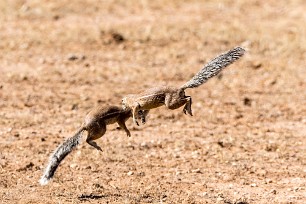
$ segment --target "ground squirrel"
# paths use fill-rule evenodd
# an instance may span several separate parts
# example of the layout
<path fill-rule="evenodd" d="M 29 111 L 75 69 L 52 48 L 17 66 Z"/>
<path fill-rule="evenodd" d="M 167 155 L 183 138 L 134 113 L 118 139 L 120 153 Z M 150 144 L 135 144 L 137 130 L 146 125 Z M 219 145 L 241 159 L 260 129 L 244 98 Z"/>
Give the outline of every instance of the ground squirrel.
<path fill-rule="evenodd" d="M 83 131 L 88 131 L 86 142 L 98 150 L 102 151 L 102 149 L 93 141 L 100 138 L 105 134 L 106 130 L 106 126 L 117 122 L 120 127 L 126 132 L 127 136 L 131 136 L 130 132 L 124 123 L 131 117 L 132 117 L 132 113 L 130 109 L 122 109 L 121 107 L 113 106 L 97 106 L 86 115 L 84 123 L 82 125 L 73 137 L 69 138 L 65 141 L 59 146 L 57 148 L 51 156 L 48 164 L 43 175 L 39 181 L 41 185 L 46 185 L 53 176 L 61 161 L 80 143 Z M 139 111 L 137 115 L 137 119 L 141 119 L 142 123 L 145 123 L 145 119 L 147 112 L 143 111 Z"/>
<path fill-rule="evenodd" d="M 133 117 L 133 121 L 138 125 L 136 118 L 137 112 L 140 110 L 146 110 L 146 115 L 150 109 L 159 107 L 163 105 L 170 109 L 176 109 L 184 105 L 183 112 L 192 116 L 192 112 L 191 108 L 192 100 L 190 96 L 185 96 L 185 89 L 198 87 L 204 83 L 209 79 L 215 76 L 223 69 L 237 60 L 244 55 L 245 51 L 242 47 L 237 47 L 224 53 L 215 58 L 204 66 L 192 79 L 179 88 L 166 86 L 152 88 L 145 91 L 139 94 L 134 94 L 128 95 L 122 99 L 122 105 L 124 109 L 132 109 Z"/>

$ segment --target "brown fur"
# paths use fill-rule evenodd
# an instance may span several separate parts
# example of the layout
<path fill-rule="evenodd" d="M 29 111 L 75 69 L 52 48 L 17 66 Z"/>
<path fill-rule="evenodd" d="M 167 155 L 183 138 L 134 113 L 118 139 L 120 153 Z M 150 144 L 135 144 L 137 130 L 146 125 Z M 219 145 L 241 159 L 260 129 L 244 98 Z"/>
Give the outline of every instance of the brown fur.
<path fill-rule="evenodd" d="M 86 141 L 88 144 L 101 151 L 102 149 L 92 140 L 96 140 L 100 138 L 105 134 L 107 125 L 112 124 L 117 122 L 120 127 L 125 131 L 128 137 L 132 136 L 131 135 L 125 124 L 125 123 L 132 115 L 131 111 L 127 110 L 122 110 L 124 109 L 114 106 L 109 106 L 105 107 L 101 106 L 98 106 L 89 112 L 85 118 L 85 121 L 82 126 L 83 129 L 88 131 L 88 133 Z"/>
<path fill-rule="evenodd" d="M 69 138 L 65 141 L 59 146 L 57 148 L 51 156 L 43 176 L 40 180 L 40 184 L 43 185 L 47 184 L 48 182 L 53 176 L 60 163 L 81 141 L 82 133 L 86 130 L 88 133 L 87 137 L 86 142 L 98 150 L 102 151 L 101 147 L 98 146 L 94 140 L 101 138 L 106 132 L 106 126 L 117 122 L 120 127 L 126 132 L 127 136 L 131 136 L 130 132 L 126 127 L 125 123 L 132 115 L 131 110 L 125 109 L 115 106 L 98 106 L 90 111 L 86 116 L 84 122 L 74 136 Z M 137 117 L 141 118 L 142 122 L 145 123 L 146 112 L 141 111 L 136 113 Z"/>
<path fill-rule="evenodd" d="M 187 113 L 192 116 L 192 112 L 191 108 L 192 100 L 190 96 L 186 96 L 184 90 L 172 87 L 165 86 L 157 87 L 145 91 L 139 94 L 135 95 L 128 95 L 122 99 L 123 107 L 126 109 L 131 108 L 132 110 L 133 116 L 136 115 L 139 110 L 145 110 L 147 114 L 150 110 L 164 105 L 171 110 L 179 108 L 184 105 L 185 105 L 183 110 L 186 115 Z M 133 117 L 133 121 L 138 125 L 138 123 L 135 117 Z"/>
<path fill-rule="evenodd" d="M 124 109 L 131 109 L 133 114 L 133 121 L 138 125 L 136 118 L 137 112 L 140 110 L 145 110 L 147 114 L 149 110 L 165 105 L 169 109 L 175 109 L 179 108 L 184 105 L 183 112 L 192 116 L 192 110 L 191 108 L 192 100 L 190 96 L 186 96 L 184 90 L 188 88 L 195 88 L 201 85 L 211 78 L 215 76 L 219 73 L 226 67 L 234 62 L 244 55 L 245 51 L 242 47 L 237 47 L 229 51 L 218 56 L 205 65 L 193 78 L 179 88 L 166 86 L 158 87 L 149 89 L 139 94 L 129 95 L 122 99 L 122 104 Z"/>

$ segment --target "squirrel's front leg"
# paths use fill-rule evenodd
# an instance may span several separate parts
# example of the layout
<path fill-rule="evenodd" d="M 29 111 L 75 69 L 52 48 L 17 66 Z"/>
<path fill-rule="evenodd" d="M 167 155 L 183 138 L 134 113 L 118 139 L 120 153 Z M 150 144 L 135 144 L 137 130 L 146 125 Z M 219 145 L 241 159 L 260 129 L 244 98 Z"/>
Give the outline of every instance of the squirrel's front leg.
<path fill-rule="evenodd" d="M 148 115 L 149 111 L 150 110 L 140 110 L 138 113 L 138 115 L 141 119 L 142 124 L 145 124 L 146 122 L 146 116 Z"/>
<path fill-rule="evenodd" d="M 135 105 L 134 106 L 132 112 L 133 110 L 132 114 L 133 112 L 133 121 L 138 127 L 139 125 L 139 124 L 136 118 L 136 114 L 138 117 L 138 112 L 140 107 L 138 103 Z"/>

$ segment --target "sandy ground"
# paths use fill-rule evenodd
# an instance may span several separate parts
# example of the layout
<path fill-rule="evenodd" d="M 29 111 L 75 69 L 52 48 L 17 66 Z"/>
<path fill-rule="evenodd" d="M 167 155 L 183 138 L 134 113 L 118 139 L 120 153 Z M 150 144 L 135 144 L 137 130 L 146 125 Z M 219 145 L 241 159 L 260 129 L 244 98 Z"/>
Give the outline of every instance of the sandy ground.
<path fill-rule="evenodd" d="M 118 0 L 106 1 L 90 0 L 32 1 L 13 0 L 0 2 L 0 198 L 1 203 L 224 203 L 228 204 L 265 203 L 305 203 L 306 197 L 306 64 L 306 4 L 304 0 L 281 1 L 236 0 L 204 1 L 158 0 L 128 1 Z M 145 125 L 137 127 L 129 120 L 127 124 L 133 136 L 128 139 L 124 132 L 112 124 L 103 138 L 97 141 L 104 151 L 100 153 L 84 142 L 64 160 L 49 185 L 40 187 L 38 181 L 52 151 L 62 142 L 73 134 L 81 124 L 86 113 L 97 104 L 109 104 L 120 105 L 123 95 L 139 92 L 147 88 L 163 84 L 178 86 L 190 79 L 204 64 L 217 55 L 238 45 L 248 47 L 248 53 L 244 58 L 201 87 L 186 92 L 193 97 L 193 117 L 184 115 L 181 109 L 171 111 L 163 107 L 152 110 Z"/>

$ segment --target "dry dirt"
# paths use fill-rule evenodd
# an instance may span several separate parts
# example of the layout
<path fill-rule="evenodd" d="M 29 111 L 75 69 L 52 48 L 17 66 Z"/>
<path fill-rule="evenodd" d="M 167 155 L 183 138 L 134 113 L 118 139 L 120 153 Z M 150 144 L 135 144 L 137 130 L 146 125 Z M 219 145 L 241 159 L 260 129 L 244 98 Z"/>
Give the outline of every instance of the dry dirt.
<path fill-rule="evenodd" d="M 1 203 L 228 203 L 305 203 L 306 197 L 306 66 L 306 4 L 305 0 L 236 1 L 222 0 L 218 1 L 144 0 L 115 0 L 109 1 L 87 0 L 30 0 L 0 1 L 0 195 Z M 241 60 L 201 87 L 186 92 L 193 97 L 193 117 L 184 115 L 181 109 L 170 111 L 163 107 L 151 111 L 146 125 L 137 127 L 129 120 L 127 124 L 133 134 L 130 139 L 115 125 L 111 125 L 103 138 L 97 141 L 104 151 L 100 153 L 84 142 L 64 160 L 49 185 L 40 187 L 38 181 L 52 151 L 79 127 L 86 113 L 96 104 L 114 104 L 119 105 L 124 94 L 136 93 L 149 87 L 163 84 L 180 85 L 187 81 L 211 58 L 237 45 L 248 47 L 248 54 Z"/>

